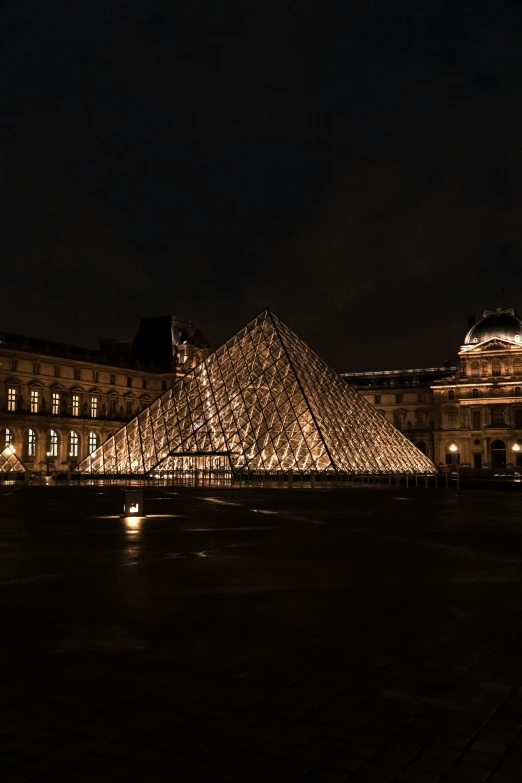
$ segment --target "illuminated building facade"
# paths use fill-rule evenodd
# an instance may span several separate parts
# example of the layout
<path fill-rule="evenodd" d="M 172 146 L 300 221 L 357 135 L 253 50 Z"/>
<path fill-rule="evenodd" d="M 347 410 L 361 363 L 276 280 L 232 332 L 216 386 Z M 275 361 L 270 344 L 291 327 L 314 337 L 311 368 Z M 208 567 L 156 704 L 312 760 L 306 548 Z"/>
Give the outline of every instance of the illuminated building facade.
<path fill-rule="evenodd" d="M 112 340 L 101 340 L 99 350 L 88 350 L 4 332 L 0 334 L 0 452 L 9 446 L 31 472 L 67 471 L 76 465 L 128 421 L 209 354 L 209 345 L 191 323 L 172 316 L 158 318 L 143 319 L 134 343 L 122 344 Z M 152 346 L 153 352 L 147 355 L 145 342 Z"/>
<path fill-rule="evenodd" d="M 373 404 L 440 467 L 457 465 L 475 472 L 522 469 L 522 323 L 513 309 L 499 309 L 484 312 L 478 323 L 471 316 L 468 330 L 458 354 L 458 365 L 421 370 L 395 370 L 372 373 L 343 373 L 343 379 L 357 387 L 366 399 Z"/>
<path fill-rule="evenodd" d="M 327 365 L 270 311 L 266 310 L 169 389 L 78 465 L 81 473 L 105 475 L 166 475 L 179 471 L 231 469 L 235 471 L 346 473 L 432 473 L 434 466 L 407 438 Z"/>

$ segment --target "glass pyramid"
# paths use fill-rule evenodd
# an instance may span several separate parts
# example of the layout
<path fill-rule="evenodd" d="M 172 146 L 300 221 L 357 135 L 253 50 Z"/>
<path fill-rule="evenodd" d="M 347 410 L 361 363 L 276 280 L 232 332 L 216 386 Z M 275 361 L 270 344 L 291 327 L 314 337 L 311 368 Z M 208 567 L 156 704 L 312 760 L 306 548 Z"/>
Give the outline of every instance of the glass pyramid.
<path fill-rule="evenodd" d="M 224 460 L 233 470 L 278 471 L 365 473 L 434 473 L 435 469 L 431 461 L 354 389 L 348 385 L 271 312 L 267 309 L 104 443 L 78 466 L 79 472 L 93 474 L 154 474 L 182 469 L 190 457 L 205 455 Z"/>
<path fill-rule="evenodd" d="M 13 473 L 23 473 L 27 471 L 25 466 L 10 447 L 6 447 L 0 454 L 0 473 L 4 474 Z"/>

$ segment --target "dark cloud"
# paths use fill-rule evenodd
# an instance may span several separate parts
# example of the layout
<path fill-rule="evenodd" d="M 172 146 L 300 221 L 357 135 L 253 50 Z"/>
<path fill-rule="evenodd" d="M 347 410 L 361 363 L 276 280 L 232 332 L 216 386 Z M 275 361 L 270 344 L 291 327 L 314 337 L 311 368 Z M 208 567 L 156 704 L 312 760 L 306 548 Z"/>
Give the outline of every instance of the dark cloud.
<path fill-rule="evenodd" d="M 4 309 L 4 328 L 92 345 L 101 335 L 132 336 L 141 315 L 171 312 L 194 319 L 216 345 L 268 304 L 336 368 L 349 370 L 437 363 L 453 356 L 465 330 L 467 314 L 489 307 L 520 302 L 522 152 L 520 148 L 522 59 L 519 3 L 503 1 L 415 3 L 293 3 L 125 2 L 98 0 L 77 4 L 28 1 L 8 4 L 0 17 L 0 68 L 4 116 L 0 146 Z"/>

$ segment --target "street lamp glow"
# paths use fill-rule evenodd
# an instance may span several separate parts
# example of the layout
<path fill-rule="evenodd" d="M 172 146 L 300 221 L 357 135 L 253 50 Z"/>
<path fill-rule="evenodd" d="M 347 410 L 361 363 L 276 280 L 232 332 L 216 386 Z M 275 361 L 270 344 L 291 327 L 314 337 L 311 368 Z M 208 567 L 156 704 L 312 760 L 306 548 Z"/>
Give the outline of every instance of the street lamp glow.
<path fill-rule="evenodd" d="M 512 450 L 516 452 L 518 452 L 521 450 L 521 446 L 517 443 L 516 443 L 512 446 Z"/>
<path fill-rule="evenodd" d="M 456 444 L 452 443 L 449 447 L 450 452 L 454 453 L 458 451 L 458 447 Z"/>

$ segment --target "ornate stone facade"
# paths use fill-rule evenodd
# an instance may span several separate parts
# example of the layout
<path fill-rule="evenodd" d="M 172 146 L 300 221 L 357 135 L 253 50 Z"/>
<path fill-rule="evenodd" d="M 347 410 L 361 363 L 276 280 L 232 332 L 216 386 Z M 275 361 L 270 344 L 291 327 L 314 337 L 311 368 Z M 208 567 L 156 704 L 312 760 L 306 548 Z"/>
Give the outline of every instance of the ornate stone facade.
<path fill-rule="evenodd" d="M 8 445 L 19 456 L 30 471 L 37 472 L 68 471 L 153 400 L 209 354 L 208 344 L 190 323 L 168 316 L 157 320 L 156 336 L 161 340 L 163 335 L 164 362 L 162 367 L 148 364 L 141 348 L 139 362 L 131 344 L 118 344 L 114 341 L 100 341 L 100 350 L 89 350 L 8 333 L 0 333 L 0 452 Z M 150 331 L 153 319 L 144 319 Z"/>
<path fill-rule="evenodd" d="M 448 361 L 443 367 L 420 370 L 394 370 L 371 373 L 345 373 L 343 377 L 352 384 L 423 451 L 440 467 L 459 465 L 472 471 L 488 470 L 497 471 L 522 469 L 522 322 L 513 310 L 499 309 L 485 312 L 477 323 L 470 323 L 470 328 L 458 353 L 459 365 L 451 366 Z"/>

